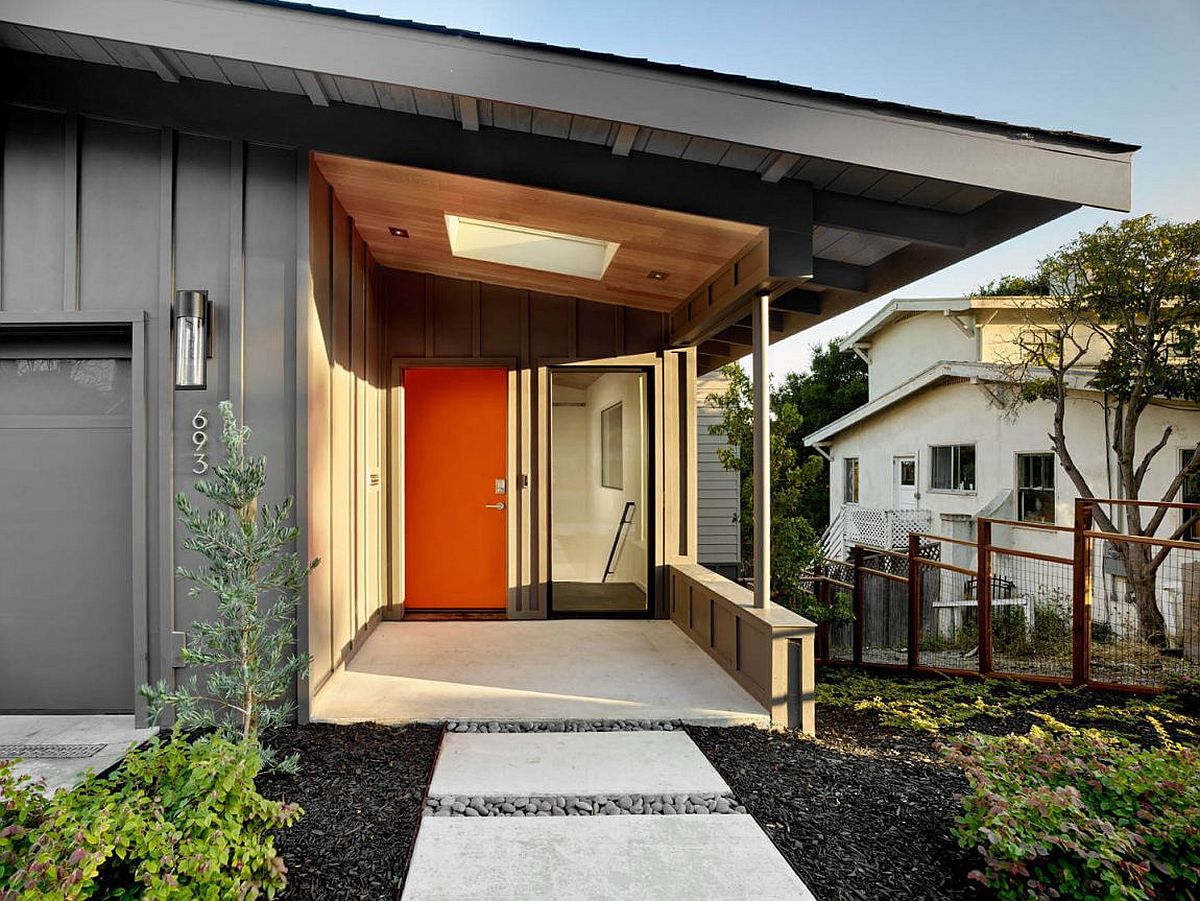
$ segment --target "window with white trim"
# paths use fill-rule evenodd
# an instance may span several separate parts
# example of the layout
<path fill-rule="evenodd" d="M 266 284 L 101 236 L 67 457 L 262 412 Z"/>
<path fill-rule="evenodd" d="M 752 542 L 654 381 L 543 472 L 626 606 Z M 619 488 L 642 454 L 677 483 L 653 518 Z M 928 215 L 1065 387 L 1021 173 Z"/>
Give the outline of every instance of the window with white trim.
<path fill-rule="evenodd" d="M 1200 473 L 1194 473 L 1185 479 L 1181 489 L 1180 500 L 1185 503 L 1200 503 Z M 1192 523 L 1183 540 L 1200 541 L 1200 522 Z M 1192 449 L 1183 449 L 1180 455 L 1180 470 L 1186 468 L 1196 451 Z M 1186 522 L 1195 512 L 1186 509 L 1181 511 L 1181 525 Z"/>
<path fill-rule="evenodd" d="M 1055 519 L 1055 458 L 1053 453 L 1016 454 L 1017 468 L 1017 519 L 1023 522 L 1054 523 Z"/>
<path fill-rule="evenodd" d="M 976 491 L 976 477 L 975 446 L 971 444 L 931 446 L 931 469 L 930 486 L 932 490 Z"/>
<path fill-rule="evenodd" d="M 859 503 L 859 458 L 844 458 L 844 481 L 843 502 L 848 503 Z"/>

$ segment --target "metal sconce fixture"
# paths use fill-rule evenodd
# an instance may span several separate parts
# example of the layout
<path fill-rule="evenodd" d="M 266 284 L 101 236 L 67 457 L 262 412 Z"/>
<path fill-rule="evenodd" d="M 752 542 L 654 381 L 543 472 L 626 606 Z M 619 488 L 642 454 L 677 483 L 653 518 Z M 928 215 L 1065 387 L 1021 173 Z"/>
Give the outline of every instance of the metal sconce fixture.
<path fill-rule="evenodd" d="M 206 290 L 178 290 L 175 294 L 174 322 L 175 341 L 174 381 L 176 390 L 204 390 L 207 384 L 207 361 L 212 355 L 212 307 Z"/>

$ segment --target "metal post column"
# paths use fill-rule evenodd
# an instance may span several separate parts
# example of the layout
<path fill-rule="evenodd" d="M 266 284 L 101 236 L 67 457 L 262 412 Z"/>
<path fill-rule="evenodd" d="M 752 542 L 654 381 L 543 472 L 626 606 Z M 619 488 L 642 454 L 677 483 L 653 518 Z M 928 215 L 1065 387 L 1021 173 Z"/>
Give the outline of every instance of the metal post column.
<path fill-rule="evenodd" d="M 770 498 L 770 426 L 768 364 L 769 326 L 769 295 L 764 293 L 754 297 L 752 320 L 753 347 L 752 362 L 753 404 L 753 487 L 754 601 L 757 608 L 767 608 L 770 604 L 771 591 Z"/>

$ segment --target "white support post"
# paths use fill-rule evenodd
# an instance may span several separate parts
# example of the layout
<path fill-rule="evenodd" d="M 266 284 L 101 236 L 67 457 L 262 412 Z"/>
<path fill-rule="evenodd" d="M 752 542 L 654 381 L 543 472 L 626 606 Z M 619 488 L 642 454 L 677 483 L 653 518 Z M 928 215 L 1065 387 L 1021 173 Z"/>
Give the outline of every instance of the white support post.
<path fill-rule="evenodd" d="M 769 324 L 769 295 L 764 293 L 754 297 L 752 320 L 753 446 L 753 486 L 754 602 L 756 608 L 767 608 L 771 602 L 770 536 L 771 532 L 770 505 L 770 403 L 768 368 Z"/>

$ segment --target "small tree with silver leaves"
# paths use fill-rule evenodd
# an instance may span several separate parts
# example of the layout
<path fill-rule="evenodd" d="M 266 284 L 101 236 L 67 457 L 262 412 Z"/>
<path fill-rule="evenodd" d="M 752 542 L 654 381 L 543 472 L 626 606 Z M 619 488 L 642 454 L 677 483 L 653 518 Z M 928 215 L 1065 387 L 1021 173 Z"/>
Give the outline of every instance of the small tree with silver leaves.
<path fill-rule="evenodd" d="M 295 653 L 295 615 L 303 585 L 320 560 L 304 564 L 292 548 L 300 531 L 288 523 L 294 503 L 290 496 L 277 506 L 258 504 L 266 483 L 266 458 L 246 456 L 246 443 L 251 430 L 237 423 L 229 401 L 220 403 L 225 461 L 212 467 L 211 476 L 196 481 L 195 490 L 213 505 L 203 512 L 182 492 L 175 498 L 181 522 L 189 534 L 182 546 L 202 556 L 207 563 L 196 568 L 178 567 L 177 576 L 191 583 L 189 594 L 196 598 L 210 591 L 218 600 L 218 618 L 193 624 L 182 658 L 184 665 L 206 670 L 204 689 L 198 687 L 196 676 L 173 689 L 164 682 L 142 688 L 153 718 L 158 718 L 167 707 L 174 707 L 177 725 L 185 729 L 211 728 L 232 739 L 258 744 L 261 731 L 290 721 L 296 707 L 286 696 L 297 675 L 307 674 L 311 658 Z M 259 748 L 265 769 L 295 770 L 296 755 L 279 761 L 268 747 Z"/>

